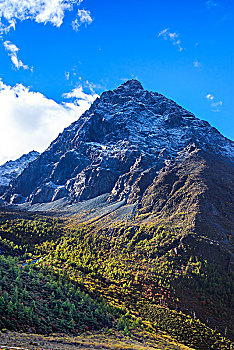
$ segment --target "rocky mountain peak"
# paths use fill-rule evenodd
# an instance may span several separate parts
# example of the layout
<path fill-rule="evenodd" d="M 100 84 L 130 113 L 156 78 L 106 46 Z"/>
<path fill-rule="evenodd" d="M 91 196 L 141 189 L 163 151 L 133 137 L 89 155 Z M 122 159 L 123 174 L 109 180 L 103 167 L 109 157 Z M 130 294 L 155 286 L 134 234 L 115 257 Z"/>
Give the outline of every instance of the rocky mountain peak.
<path fill-rule="evenodd" d="M 139 81 L 135 79 L 130 79 L 132 80 L 128 80 L 115 89 L 114 88 L 114 92 L 119 93 L 126 93 L 130 90 L 134 92 L 136 92 L 138 90 L 144 90 L 143 86 L 142 85 Z"/>
<path fill-rule="evenodd" d="M 199 149 L 229 158 L 233 158 L 233 142 L 223 136 L 207 122 L 199 119 L 173 101 L 156 92 L 150 92 L 144 89 L 138 80 L 129 80 L 112 91 L 105 91 L 81 117 L 67 128 L 51 143 L 50 147 L 23 171 L 11 184 L 11 190 L 6 197 L 11 198 L 12 194 L 17 193 L 21 195 L 22 199 L 33 203 L 54 201 L 64 197 L 69 198 L 73 201 L 80 201 L 96 197 L 103 194 L 108 193 L 108 201 L 115 201 L 121 199 L 135 201 L 137 197 L 132 194 L 135 183 L 142 183 L 141 192 L 145 190 L 156 175 L 168 162 L 178 157 L 179 153 L 189 145 L 196 144 Z"/>

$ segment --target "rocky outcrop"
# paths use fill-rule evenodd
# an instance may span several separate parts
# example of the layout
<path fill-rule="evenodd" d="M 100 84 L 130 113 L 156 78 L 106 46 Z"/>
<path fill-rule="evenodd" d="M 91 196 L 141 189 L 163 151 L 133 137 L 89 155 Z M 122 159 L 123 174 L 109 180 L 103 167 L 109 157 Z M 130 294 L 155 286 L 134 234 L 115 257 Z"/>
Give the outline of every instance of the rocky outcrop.
<path fill-rule="evenodd" d="M 8 188 L 11 181 L 21 174 L 26 167 L 27 167 L 29 163 L 36 159 L 39 155 L 39 153 L 35 151 L 32 151 L 27 154 L 25 154 L 19 158 L 14 161 L 11 160 L 7 162 L 0 166 L 0 196 L 4 194 Z M 14 200 L 16 200 L 16 195 L 15 198 Z M 19 195 L 18 198 L 19 200 Z"/>

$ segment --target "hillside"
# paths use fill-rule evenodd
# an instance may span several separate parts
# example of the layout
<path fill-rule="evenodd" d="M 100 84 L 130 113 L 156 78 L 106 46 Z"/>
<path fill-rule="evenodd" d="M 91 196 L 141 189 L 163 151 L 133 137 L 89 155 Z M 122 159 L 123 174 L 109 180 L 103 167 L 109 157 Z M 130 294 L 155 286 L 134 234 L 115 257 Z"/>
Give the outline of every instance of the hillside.
<path fill-rule="evenodd" d="M 101 231 L 93 226 L 79 226 L 73 221 L 60 221 L 41 217 L 19 218 L 20 213 L 12 213 L 13 217 L 3 213 L 1 227 L 1 249 L 8 257 L 1 256 L 1 289 L 2 293 L 1 304 L 1 327 L 13 330 L 34 331 L 41 333 L 60 332 L 75 333 L 84 331 L 86 326 L 90 330 L 108 327 L 129 334 L 143 330 L 150 332 L 151 337 L 162 331 L 178 341 L 195 349 L 230 349 L 230 344 L 219 332 L 226 333 L 231 338 L 231 328 L 229 328 L 231 287 L 229 275 L 225 273 L 219 265 L 211 264 L 196 256 L 195 248 L 182 243 L 178 248 L 167 251 L 172 235 L 176 236 L 176 232 L 167 228 L 143 225 L 135 231 L 130 227 L 117 225 L 110 230 Z M 61 311 L 63 315 L 63 324 L 61 324 Z M 85 318 L 81 316 L 80 312 L 85 312 Z M 217 328 L 218 332 L 213 330 L 209 327 Z M 198 318 L 210 326 L 200 322 Z M 81 307 L 79 314 L 77 306 Z"/>
<path fill-rule="evenodd" d="M 138 81 L 130 80 L 112 91 L 104 92 L 79 119 L 63 131 L 51 145 L 10 182 L 2 197 L 4 205 L 0 214 L 1 310 L 0 327 L 11 330 L 46 334 L 65 332 L 73 337 L 87 331 L 98 332 L 101 337 L 105 334 L 118 334 L 129 337 L 135 337 L 142 332 L 160 348 L 158 337 L 163 334 L 164 341 L 168 340 L 168 348 L 187 346 L 198 350 L 231 349 L 233 336 L 233 142 L 223 136 L 207 122 L 200 120 L 180 106 L 158 93 L 146 91 Z"/>

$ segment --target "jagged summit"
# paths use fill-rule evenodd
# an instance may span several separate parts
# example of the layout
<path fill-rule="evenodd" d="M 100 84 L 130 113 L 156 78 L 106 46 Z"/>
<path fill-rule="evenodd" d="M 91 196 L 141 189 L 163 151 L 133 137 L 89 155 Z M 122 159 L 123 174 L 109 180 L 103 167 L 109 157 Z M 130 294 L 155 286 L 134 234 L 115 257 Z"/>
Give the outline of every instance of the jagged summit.
<path fill-rule="evenodd" d="M 142 85 L 139 81 L 135 79 L 130 79 L 132 80 L 128 80 L 115 89 L 114 88 L 114 92 L 120 93 L 128 90 L 132 90 L 136 92 L 138 90 L 144 90 L 143 86 Z"/>
<path fill-rule="evenodd" d="M 82 201 L 108 193 L 108 201 L 125 200 L 135 197 L 131 195 L 135 183 L 143 181 L 145 190 L 160 170 L 170 161 L 176 158 L 179 153 L 190 144 L 194 144 L 201 149 L 229 159 L 233 157 L 233 142 L 227 139 L 208 123 L 197 118 L 191 113 L 164 96 L 155 92 L 150 92 L 144 89 L 138 80 L 129 80 L 112 91 L 104 92 L 80 118 L 63 131 L 51 144 L 47 150 L 25 169 L 22 174 L 12 181 L 10 190 L 5 196 L 6 200 L 11 200 L 13 194 L 21 195 L 21 200 L 33 203 L 40 203 L 54 201 L 61 198 L 68 198 L 72 201 Z"/>

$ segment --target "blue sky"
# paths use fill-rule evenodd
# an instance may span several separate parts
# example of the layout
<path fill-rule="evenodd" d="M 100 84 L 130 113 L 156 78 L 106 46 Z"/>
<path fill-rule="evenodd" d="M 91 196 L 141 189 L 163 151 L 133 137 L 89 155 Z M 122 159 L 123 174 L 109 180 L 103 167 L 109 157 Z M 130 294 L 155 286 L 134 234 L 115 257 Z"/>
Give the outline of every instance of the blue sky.
<path fill-rule="evenodd" d="M 133 78 L 139 79 L 146 89 L 160 92 L 194 113 L 197 117 L 207 120 L 227 137 L 233 139 L 234 129 L 233 111 L 234 107 L 234 79 L 233 72 L 234 46 L 233 42 L 234 30 L 234 2 L 229 0 L 136 0 L 120 1 L 74 0 L 69 1 L 59 0 L 18 0 L 18 7 L 13 7 L 13 0 L 3 0 L 0 6 L 1 30 L 0 53 L 0 163 L 34 149 L 43 151 L 62 129 L 79 116 L 102 91 L 114 88 L 126 80 Z M 7 148 L 6 141 L 10 140 Z"/>

